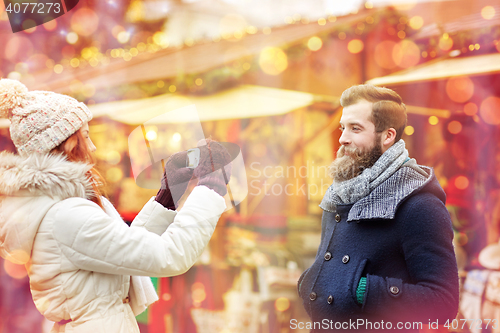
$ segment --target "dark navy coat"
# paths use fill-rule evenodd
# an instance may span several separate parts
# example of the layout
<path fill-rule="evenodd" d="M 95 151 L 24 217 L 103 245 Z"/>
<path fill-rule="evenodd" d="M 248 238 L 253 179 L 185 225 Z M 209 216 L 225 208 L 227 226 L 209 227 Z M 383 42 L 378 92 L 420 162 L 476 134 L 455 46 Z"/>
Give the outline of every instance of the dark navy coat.
<path fill-rule="evenodd" d="M 447 319 L 450 324 L 457 314 L 459 294 L 457 266 L 452 243 L 453 235 L 451 220 L 445 205 L 445 194 L 435 177 L 431 168 L 420 167 L 428 174 L 419 181 L 410 181 L 415 174 L 415 169 L 403 167 L 370 194 L 353 205 L 339 205 L 328 211 L 323 211 L 321 241 L 315 261 L 301 276 L 298 283 L 299 294 L 315 328 L 314 332 L 332 331 L 339 328 L 381 332 L 389 328 L 416 332 L 419 327 L 414 322 L 446 324 Z M 367 277 L 367 287 L 362 306 L 356 302 L 356 289 L 361 276 Z M 400 187 L 405 191 L 390 190 Z"/>

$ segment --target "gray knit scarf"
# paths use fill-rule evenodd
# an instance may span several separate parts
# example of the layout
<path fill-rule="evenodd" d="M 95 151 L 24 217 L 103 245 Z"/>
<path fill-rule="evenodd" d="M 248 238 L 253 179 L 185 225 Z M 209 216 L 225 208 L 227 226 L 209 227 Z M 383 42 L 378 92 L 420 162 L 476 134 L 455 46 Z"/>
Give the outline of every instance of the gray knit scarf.
<path fill-rule="evenodd" d="M 322 209 L 327 210 L 324 202 L 326 201 L 333 205 L 346 204 L 352 204 L 363 198 L 397 171 L 403 164 L 409 160 L 409 155 L 405 146 L 405 142 L 401 139 L 384 152 L 371 168 L 365 169 L 360 175 L 348 180 L 340 182 L 334 182 L 327 191 L 325 197 L 320 205 Z"/>

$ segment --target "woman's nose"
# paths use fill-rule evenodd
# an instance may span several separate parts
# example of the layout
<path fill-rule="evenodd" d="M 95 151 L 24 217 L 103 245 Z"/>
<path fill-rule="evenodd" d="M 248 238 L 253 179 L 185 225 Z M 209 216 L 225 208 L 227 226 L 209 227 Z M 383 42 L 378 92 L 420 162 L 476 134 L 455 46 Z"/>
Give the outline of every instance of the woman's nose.
<path fill-rule="evenodd" d="M 89 147 L 92 153 L 96 151 L 96 147 L 90 139 L 90 145 Z"/>

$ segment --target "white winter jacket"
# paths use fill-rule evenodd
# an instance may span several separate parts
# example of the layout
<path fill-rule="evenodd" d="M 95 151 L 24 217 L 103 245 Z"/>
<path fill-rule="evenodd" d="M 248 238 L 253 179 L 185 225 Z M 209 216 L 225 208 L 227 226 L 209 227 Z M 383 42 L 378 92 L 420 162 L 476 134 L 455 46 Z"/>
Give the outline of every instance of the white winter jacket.
<path fill-rule="evenodd" d="M 152 199 L 145 205 L 129 228 L 109 202 L 104 200 L 105 211 L 91 201 L 86 199 L 91 192 L 91 184 L 85 175 L 91 166 L 84 164 L 69 162 L 60 156 L 46 155 L 33 155 L 26 158 L 4 152 L 0 154 L 0 256 L 19 264 L 25 264 L 29 275 L 33 299 L 38 310 L 48 319 L 56 323 L 51 332 L 100 333 L 111 333 L 140 332 L 130 305 L 125 301 L 129 294 L 131 275 L 142 276 L 171 276 L 184 273 L 193 265 L 209 241 L 219 218 L 226 206 L 223 198 L 215 192 L 203 186 L 197 186 L 192 192 L 180 212 L 170 211 Z M 72 320 L 62 325 L 57 324 L 63 320 Z"/>

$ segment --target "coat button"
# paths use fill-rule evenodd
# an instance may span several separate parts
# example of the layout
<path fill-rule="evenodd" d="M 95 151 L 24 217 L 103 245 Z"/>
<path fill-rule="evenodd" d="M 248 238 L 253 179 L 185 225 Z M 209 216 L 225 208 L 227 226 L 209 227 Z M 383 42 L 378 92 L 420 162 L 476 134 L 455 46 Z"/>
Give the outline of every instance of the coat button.
<path fill-rule="evenodd" d="M 347 255 L 344 255 L 342 259 L 342 261 L 344 264 L 348 263 L 348 262 L 350 259 L 351 258 Z"/>
<path fill-rule="evenodd" d="M 326 252 L 324 256 L 324 258 L 327 262 L 328 261 L 332 258 L 332 256 L 330 252 Z"/>
<path fill-rule="evenodd" d="M 400 290 L 397 286 L 391 286 L 390 288 L 390 292 L 394 295 L 395 295 L 399 294 Z"/>
<path fill-rule="evenodd" d="M 318 295 L 314 292 L 311 292 L 309 296 L 310 300 L 312 301 L 316 300 L 317 296 Z"/>
<path fill-rule="evenodd" d="M 336 214 L 335 217 L 336 222 L 340 222 L 341 220 L 341 216 L 338 214 Z"/>
<path fill-rule="evenodd" d="M 328 305 L 329 304 L 332 304 L 333 302 L 333 297 L 334 296 L 330 295 L 327 300 Z"/>

